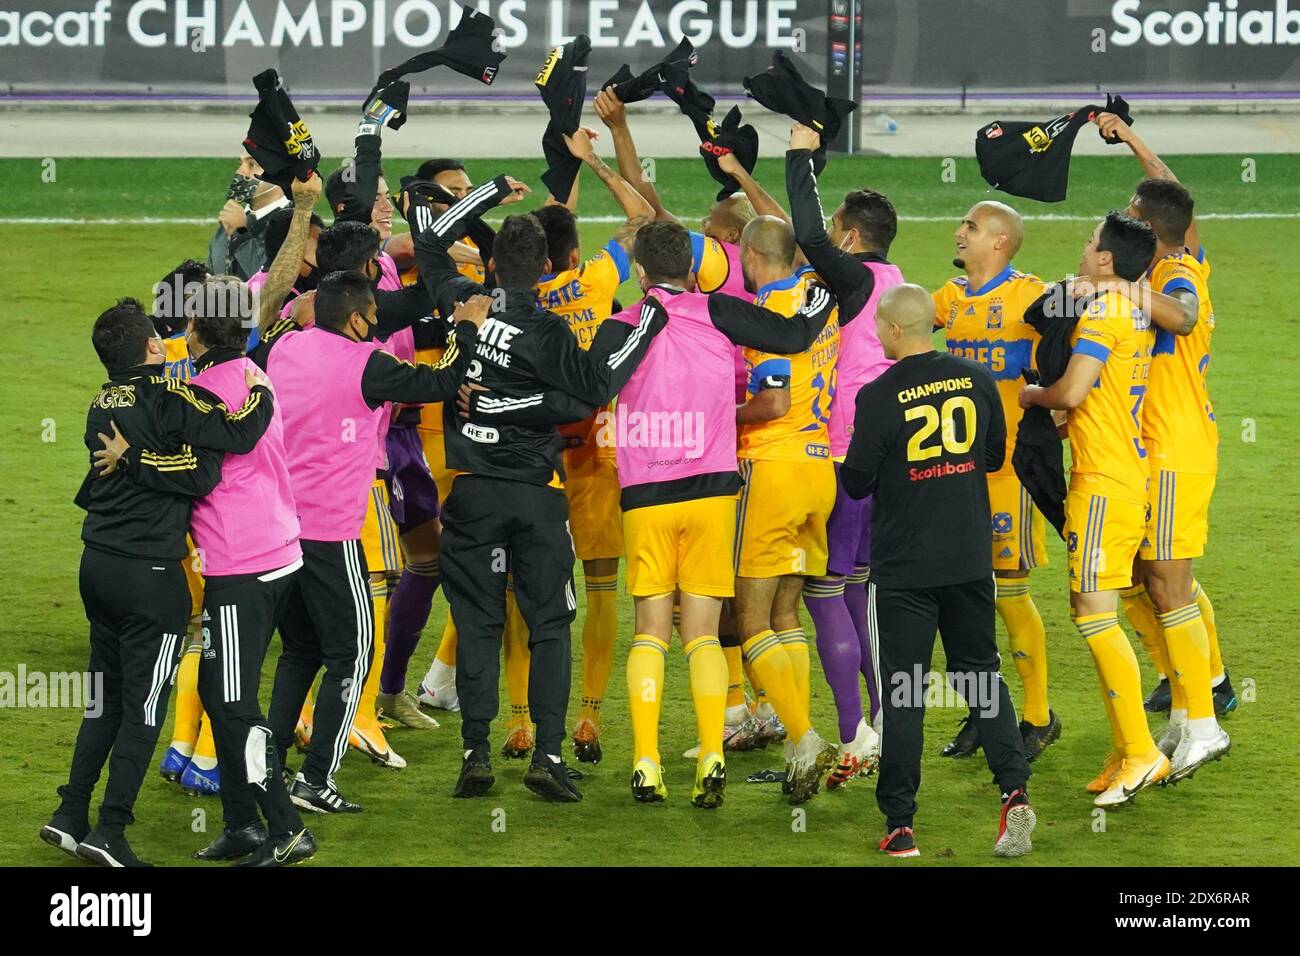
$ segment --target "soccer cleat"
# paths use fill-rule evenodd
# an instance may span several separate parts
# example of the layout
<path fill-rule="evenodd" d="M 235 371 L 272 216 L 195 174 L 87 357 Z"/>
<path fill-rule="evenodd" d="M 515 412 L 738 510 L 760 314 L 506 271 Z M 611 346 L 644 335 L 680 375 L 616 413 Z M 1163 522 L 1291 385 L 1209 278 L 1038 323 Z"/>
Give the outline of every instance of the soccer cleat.
<path fill-rule="evenodd" d="M 1168 677 L 1162 677 L 1159 682 L 1143 702 L 1144 710 L 1149 713 L 1167 713 L 1172 707 L 1172 696 L 1170 682 Z"/>
<path fill-rule="evenodd" d="M 721 754 L 713 753 L 698 761 L 695 782 L 692 793 L 692 804 L 698 808 L 714 809 L 722 805 L 725 796 L 726 772 L 724 760 Z"/>
<path fill-rule="evenodd" d="M 582 794 L 576 787 L 570 774 L 561 757 L 536 752 L 529 770 L 524 774 L 524 784 L 532 792 L 549 802 L 580 802 L 583 798 Z"/>
<path fill-rule="evenodd" d="M 1212 688 L 1214 706 L 1216 716 L 1223 716 L 1238 708 L 1238 698 L 1232 686 L 1228 670 L 1225 667 L 1223 680 L 1217 685 Z"/>
<path fill-rule="evenodd" d="M 60 849 L 69 855 L 76 857 L 78 845 L 88 836 L 90 829 L 88 822 L 84 821 L 75 822 L 56 816 L 42 828 L 39 833 L 41 839 L 48 844 Z"/>
<path fill-rule="evenodd" d="M 820 789 L 821 779 L 834 764 L 838 753 L 837 746 L 826 741 L 810 728 L 794 746 L 792 754 L 787 766 L 787 780 L 789 784 L 788 802 L 793 806 L 808 802 Z"/>
<path fill-rule="evenodd" d="M 421 682 L 417 696 L 417 702 L 423 706 L 455 712 L 460 710 L 455 681 L 456 667 L 447 665 L 436 658 L 429 671 Z"/>
<path fill-rule="evenodd" d="M 276 867 L 293 865 L 314 856 L 317 848 L 314 838 L 310 831 L 304 828 L 296 833 L 276 838 L 269 838 L 248 857 L 232 864 L 237 867 Z"/>
<path fill-rule="evenodd" d="M 123 834 L 109 835 L 99 827 L 95 827 L 77 846 L 75 852 L 78 857 L 93 864 L 114 868 L 141 868 L 152 867 L 152 864 L 142 861 L 135 855 Z"/>
<path fill-rule="evenodd" d="M 1036 815 L 1030 804 L 1025 790 L 1021 787 L 1005 797 L 1002 804 L 999 832 L 994 849 L 994 856 L 1011 858 L 1027 855 L 1032 849 L 1031 835 L 1036 825 Z"/>
<path fill-rule="evenodd" d="M 376 698 L 376 709 L 384 716 L 390 718 L 398 724 L 407 728 L 429 730 L 441 727 L 437 720 L 423 712 L 413 696 L 404 690 L 396 694 L 379 693 Z"/>
<path fill-rule="evenodd" d="M 534 726 L 530 723 L 516 725 L 510 732 L 502 748 L 502 756 L 508 759 L 523 759 L 528 757 L 534 748 L 535 744 Z"/>
<path fill-rule="evenodd" d="M 453 797 L 460 798 L 484 797 L 490 790 L 495 782 L 488 753 L 484 751 L 466 751 L 463 756 L 462 767 L 453 791 Z"/>
<path fill-rule="evenodd" d="M 355 722 L 349 733 L 348 742 L 351 747 L 363 753 L 376 765 L 393 769 L 402 769 L 407 765 L 406 761 L 391 748 L 377 722 L 373 726 L 363 727 Z"/>
<path fill-rule="evenodd" d="M 754 715 L 759 727 L 760 746 L 765 747 L 768 743 L 785 741 L 787 737 L 787 730 L 780 718 L 770 704 L 762 704 L 756 710 Z"/>
<path fill-rule="evenodd" d="M 863 719 L 859 723 L 854 740 L 840 745 L 837 761 L 826 781 L 827 790 L 839 789 L 858 776 L 870 776 L 878 766 L 880 753 L 880 738 L 872 726 Z"/>
<path fill-rule="evenodd" d="M 1158 748 L 1172 761 L 1175 753 L 1186 732 L 1186 726 L 1184 722 L 1176 723 L 1170 720 L 1157 743 Z"/>
<path fill-rule="evenodd" d="M 1115 777 L 1119 773 L 1123 760 L 1122 754 L 1113 751 L 1107 757 L 1102 769 L 1094 779 L 1084 786 L 1087 793 L 1100 794 L 1109 788 Z"/>
<path fill-rule="evenodd" d="M 320 813 L 361 813 L 363 809 L 362 805 L 346 800 L 333 786 L 326 784 L 318 787 L 308 783 L 300 772 L 289 791 L 290 801 L 300 809 Z"/>
<path fill-rule="evenodd" d="M 631 791 L 635 800 L 644 803 L 656 803 L 665 801 L 668 790 L 663 782 L 661 767 L 650 758 L 642 758 L 635 764 L 631 780 Z"/>
<path fill-rule="evenodd" d="M 1028 762 L 1033 762 L 1046 748 L 1059 739 L 1061 732 L 1061 721 L 1054 711 L 1049 710 L 1049 721 L 1046 726 L 1040 727 L 1021 720 L 1019 727 L 1025 756 Z"/>
<path fill-rule="evenodd" d="M 960 758 L 973 756 L 981 747 L 978 734 L 978 728 L 972 716 L 968 715 L 960 720 L 961 728 L 951 742 L 942 749 L 940 756 Z"/>
<path fill-rule="evenodd" d="M 912 827 L 898 827 L 887 834 L 879 843 L 878 848 L 893 857 L 904 858 L 921 856 L 920 851 L 916 844 Z"/>
<path fill-rule="evenodd" d="M 268 834 L 265 828 L 260 824 L 251 824 L 236 830 L 225 830 L 208 846 L 191 854 L 195 860 L 222 861 L 238 859 L 254 852 L 268 840 Z"/>
<path fill-rule="evenodd" d="M 174 783 L 179 781 L 191 759 L 178 751 L 175 747 L 169 746 L 159 766 L 159 773 L 167 781 Z"/>
<path fill-rule="evenodd" d="M 1108 788 L 1095 798 L 1094 805 L 1101 807 L 1119 806 L 1131 800 L 1142 790 L 1167 778 L 1170 771 L 1170 760 L 1154 748 L 1149 754 L 1141 758 L 1125 758 Z"/>
<path fill-rule="evenodd" d="M 742 752 L 765 748 L 770 740 L 765 734 L 764 722 L 752 715 L 746 715 L 739 724 L 724 726 L 723 745 L 724 752 Z M 699 758 L 698 746 L 690 755 Z"/>
<path fill-rule="evenodd" d="M 198 767 L 191 761 L 186 767 L 179 780 L 182 790 L 189 795 L 202 796 L 212 796 L 220 793 L 220 766 L 209 769 L 202 769 Z"/>
<path fill-rule="evenodd" d="M 1219 726 L 1217 734 L 1208 739 L 1193 738 L 1185 732 L 1172 758 L 1170 773 L 1163 783 L 1174 784 L 1190 778 L 1200 767 L 1209 762 L 1219 760 L 1230 752 L 1232 742 L 1226 732 Z"/>
<path fill-rule="evenodd" d="M 582 718 L 573 730 L 572 739 L 576 758 L 579 762 L 595 764 L 599 763 L 603 755 L 599 739 L 599 731 L 595 724 L 590 719 Z"/>

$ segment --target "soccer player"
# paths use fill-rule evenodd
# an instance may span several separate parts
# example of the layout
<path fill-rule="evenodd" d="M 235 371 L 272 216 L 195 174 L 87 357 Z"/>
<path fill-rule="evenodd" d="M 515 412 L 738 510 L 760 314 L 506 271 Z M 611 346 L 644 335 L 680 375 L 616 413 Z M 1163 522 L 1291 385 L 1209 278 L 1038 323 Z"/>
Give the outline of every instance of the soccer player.
<path fill-rule="evenodd" d="M 873 493 L 873 555 L 869 605 L 880 685 L 890 689 L 882 698 L 883 747 L 876 798 L 888 829 L 878 848 L 894 857 L 919 857 L 912 827 L 920 779 L 925 693 L 936 629 L 943 643 L 950 682 L 963 687 L 1003 802 L 994 854 L 1010 858 L 1028 854 L 1036 819 L 1025 789 L 1030 773 L 1009 693 L 1001 676 L 995 636 L 987 473 L 998 471 L 1004 460 L 1006 431 L 999 392 L 991 375 L 973 361 L 932 349 L 933 301 L 922 287 L 906 283 L 885 291 L 876 310 L 877 336 L 893 365 L 858 391 L 855 429 L 839 475 L 845 491 L 856 500 Z"/>
<path fill-rule="evenodd" d="M 841 333 L 834 397 L 831 403 L 828 428 L 831 460 L 842 461 L 852 432 L 858 391 L 890 365 L 877 337 L 874 315 L 878 300 L 887 289 L 904 281 L 900 270 L 886 258 L 897 231 L 897 214 L 887 197 L 868 188 L 851 191 L 832 215 L 828 233 L 819 197 L 812 154 L 820 145 L 820 134 L 796 122 L 792 128 L 786 162 L 787 190 L 796 240 L 811 266 L 830 288 L 838 304 Z M 840 487 L 828 523 L 827 574 L 808 581 L 803 597 L 815 627 L 818 652 L 835 701 L 843 752 L 864 764 L 879 747 L 878 734 L 863 712 L 859 675 L 867 679 L 872 722 L 879 711 L 880 690 L 874 679 L 866 603 L 870 556 L 870 499 L 855 500 Z"/>
<path fill-rule="evenodd" d="M 582 561 L 587 608 L 582 635 L 583 657 L 583 684 L 581 708 L 571 736 L 577 761 L 595 764 L 601 760 L 600 730 L 601 709 L 612 665 L 617 628 L 617 590 L 618 562 L 623 553 L 621 518 L 618 506 L 619 489 L 614 450 L 600 441 L 609 412 L 560 429 L 566 440 L 564 460 L 571 529 L 576 556 Z M 542 306 L 566 321 L 582 349 L 588 349 L 599 326 L 612 315 L 618 287 L 631 276 L 630 252 L 638 229 L 654 219 L 654 209 L 637 190 L 596 155 L 589 134 L 581 129 L 565 139 L 571 153 L 599 177 L 627 217 L 607 244 L 592 257 L 582 260 L 577 217 L 565 205 L 545 205 L 534 213 L 546 232 L 551 271 L 542 277 L 538 287 Z"/>
<path fill-rule="evenodd" d="M 313 328 L 285 333 L 272 342 L 267 363 L 284 411 L 286 456 L 301 528 L 304 565 L 291 590 L 280 628 L 284 649 L 277 666 L 269 717 L 282 764 L 307 693 L 322 664 L 325 669 L 315 707 L 310 748 L 289 794 L 296 806 L 315 812 L 360 812 L 361 806 L 342 797 L 334 783 L 372 661 L 375 632 L 366 558 L 360 540 L 380 447 L 380 425 L 387 402 L 437 401 L 454 394 L 466 364 L 459 349 L 450 347 L 439 368 L 409 365 L 389 354 L 373 338 L 378 317 L 372 278 L 353 272 L 330 273 L 316 291 Z M 472 337 L 472 327 L 457 334 Z"/>
<path fill-rule="evenodd" d="M 1210 264 L 1198 233 L 1191 194 L 1118 116 L 1102 112 L 1097 121 L 1103 132 L 1119 136 L 1135 152 L 1149 178 L 1138 184 L 1127 213 L 1149 223 L 1158 235 L 1157 257 L 1147 277 L 1153 289 L 1178 298 L 1186 313 L 1181 327 L 1169 326 L 1158 331 L 1143 428 L 1152 468 L 1148 532 L 1141 555 L 1143 579 L 1125 597 L 1125 608 L 1162 674 L 1161 684 L 1148 696 L 1147 709 L 1154 712 L 1171 710 L 1171 724 L 1183 725 L 1185 707 L 1171 707 L 1175 681 L 1169 671 L 1185 669 L 1164 656 L 1165 630 L 1155 616 L 1155 608 L 1177 610 L 1192 622 L 1174 633 L 1175 656 L 1186 663 L 1185 680 L 1196 684 L 1197 731 L 1202 742 L 1215 731 L 1206 719 L 1200 676 L 1207 647 L 1214 714 L 1224 714 L 1236 708 L 1237 699 L 1221 657 L 1213 607 L 1193 575 L 1192 560 L 1202 554 L 1208 533 L 1208 508 L 1218 464 L 1218 432 L 1206 384 L 1215 318 L 1208 287 Z M 1176 747 L 1174 731 L 1161 747 Z M 1177 761 L 1172 776 L 1185 776 Z M 1186 695 L 1181 687 L 1177 692 L 1180 705 Z M 1194 601 L 1199 616 L 1186 609 Z"/>
<path fill-rule="evenodd" d="M 121 472 L 100 478 L 93 461 L 75 499 L 85 512 L 80 587 L 90 627 L 89 672 L 103 675 L 102 691 L 80 724 L 67 784 L 58 789 L 62 802 L 40 834 L 44 841 L 100 866 L 143 866 L 125 838 L 125 828 L 134 821 L 133 806 L 158 738 L 181 642 L 189 619 L 190 598 L 181 566 L 193 499 L 211 491 L 220 478 L 220 452 L 248 453 L 269 426 L 274 403 L 262 377 L 247 373 L 248 400 L 231 413 L 214 395 L 158 374 L 166 358 L 166 347 L 139 301 L 123 299 L 96 319 L 91 342 L 110 377 L 89 407 L 84 444 L 93 453 L 119 433 L 135 446 L 157 449 L 161 456 L 130 456 Z M 186 489 L 180 492 L 154 492 L 129 479 L 132 472 L 144 468 L 170 471 Z M 89 825 L 89 803 L 105 764 L 110 769 L 95 829 Z"/>
<path fill-rule="evenodd" d="M 739 255 L 739 242 L 743 229 L 756 215 L 754 204 L 744 193 L 736 193 L 722 200 L 715 201 L 701 224 L 701 231 L 690 231 L 692 243 L 692 266 L 698 291 L 705 292 L 719 291 L 745 299 L 744 277 Z M 594 99 L 594 108 L 611 133 L 620 174 L 652 205 L 655 221 L 678 221 L 663 205 L 651 175 L 642 169 L 623 104 L 612 89 L 602 89 Z"/>
<path fill-rule="evenodd" d="M 498 646 L 505 623 L 505 574 L 512 572 L 517 604 L 529 629 L 529 709 L 536 722 L 536 746 L 523 783 L 544 799 L 563 803 L 581 800 L 561 754 L 570 679 L 569 628 L 577 610 L 572 581 L 573 555 L 566 498 L 561 492 L 560 440 L 547 418 L 530 425 L 461 423 L 449 408 L 446 432 L 448 465 L 460 471 L 445 507 L 442 561 L 450 607 L 459 631 L 457 689 L 461 710 L 464 757 L 454 796 L 483 797 L 494 784 L 488 740 L 498 705 Z M 507 411 L 535 405 L 526 394 L 548 386 L 574 396 L 582 407 L 565 421 L 578 421 L 617 392 L 653 340 L 654 315 L 633 326 L 608 322 L 585 352 L 565 321 L 542 308 L 537 292 L 542 275 L 551 268 L 546 233 L 533 215 L 507 217 L 497 236 L 488 268 L 499 281 L 498 306 L 486 324 L 475 350 L 472 379 L 503 394 L 493 407 Z M 449 301 L 483 289 L 458 274 L 448 256 L 440 276 L 423 278 L 440 284 L 439 311 L 447 311 Z M 455 239 L 459 223 L 455 206 L 429 231 L 444 247 Z M 416 239 L 418 251 L 426 241 L 423 234 Z"/>
<path fill-rule="evenodd" d="M 283 866 L 314 856 L 315 842 L 290 801 L 284 777 L 258 697 L 263 662 L 295 572 L 303 565 L 295 507 L 284 457 L 282 413 L 277 409 L 265 434 L 248 454 L 224 456 L 219 484 L 193 505 L 191 531 L 204 559 L 204 638 L 198 672 L 199 690 L 226 774 L 221 790 L 224 824 L 222 835 L 193 857 L 213 861 L 246 860 L 237 866 Z M 189 321 L 185 339 L 199 370 L 192 382 L 209 390 L 230 406 L 242 405 L 248 391 L 244 372 L 255 367 L 244 353 L 247 328 L 237 311 L 206 303 Z M 131 479 L 162 492 L 172 488 L 171 472 L 137 468 Z M 243 293 L 235 277 L 208 279 L 208 287 L 230 299 Z M 120 437 L 109 448 L 113 468 L 130 446 Z M 154 451 L 141 449 L 141 458 L 158 457 Z"/>
<path fill-rule="evenodd" d="M 826 523 L 835 500 L 835 479 L 827 430 L 840 333 L 838 323 L 831 318 L 808 350 L 788 357 L 745 348 L 749 399 L 737 409 L 741 489 L 735 548 L 736 590 L 734 603 L 742 651 L 786 729 L 787 783 L 792 803 L 801 803 L 812 797 L 818 778 L 806 774 L 796 782 L 790 763 L 797 741 L 813 730 L 810 718 L 810 664 L 807 640 L 798 617 L 798 603 L 807 576 L 825 575 L 827 550 Z M 792 226 L 779 218 L 763 216 L 752 220 L 741 236 L 741 263 L 756 305 L 791 317 L 806 305 L 817 278 L 810 268 L 795 270 L 796 245 Z M 842 752 L 827 787 L 840 786 L 863 769 L 853 756 Z"/>
<path fill-rule="evenodd" d="M 734 426 L 735 350 L 738 345 L 780 355 L 805 351 L 822 331 L 835 306 L 825 287 L 815 287 L 806 306 L 790 318 L 727 295 L 689 291 L 693 254 L 690 233 L 677 222 L 660 221 L 641 227 L 633 246 L 638 282 L 648 298 L 613 317 L 613 323 L 639 329 L 662 309 L 670 318 L 643 362 L 619 393 L 616 437 L 624 537 L 628 556 L 627 587 L 634 599 L 636 630 L 627 665 L 634 751 L 631 793 L 638 802 L 660 802 L 666 798 L 658 742 L 665 659 L 674 626 L 674 596 L 680 594 L 680 632 L 689 665 L 699 744 L 692 804 L 709 810 L 723 804 L 726 780 L 723 740 L 728 675 L 726 661 L 717 636 L 722 600 L 734 594 L 735 570 L 728 551 L 715 545 L 734 539 L 738 477 Z M 795 790 L 815 793 L 821 770 L 834 760 L 834 750 L 809 729 L 797 743 L 791 763 Z M 504 420 L 542 405 L 544 396 L 533 395 L 504 408 L 496 401 L 481 422 Z"/>
<path fill-rule="evenodd" d="M 1099 292 L 1079 318 L 1071 337 L 1073 351 L 1064 375 L 1050 386 L 1027 385 L 1022 389 L 1018 404 L 1066 410 L 1072 463 L 1066 506 L 1066 534 L 1071 606 L 1075 625 L 1094 657 L 1115 745 L 1100 774 L 1086 786 L 1097 806 L 1108 807 L 1128 802 L 1136 793 L 1168 777 L 1171 763 L 1151 738 L 1142 704 L 1140 671 L 1131 646 L 1116 618 L 1118 592 L 1132 585 L 1132 568 L 1144 533 L 1149 466 L 1140 431 L 1154 340 L 1149 317 L 1130 296 L 1112 288 Z M 1113 211 L 1095 228 L 1083 250 L 1079 274 L 1135 282 L 1143 276 L 1155 255 L 1157 237 L 1148 225 Z"/>
<path fill-rule="evenodd" d="M 988 474 L 997 611 L 1007 629 L 1013 660 L 1024 690 L 1021 730 L 1027 758 L 1032 761 L 1060 736 L 1060 720 L 1049 707 L 1047 687 L 1047 644 L 1043 622 L 1029 590 L 1030 570 L 1046 563 L 1045 523 L 1011 466 L 1017 428 L 1023 412 L 1018 403 L 1022 370 L 1034 367 L 1038 333 L 1023 318 L 1026 309 L 1041 295 L 1046 285 L 1036 276 L 1017 271 L 1012 262 L 1023 242 L 1023 224 L 1017 211 L 998 201 L 982 201 L 970 207 L 955 234 L 956 255 L 952 262 L 965 273 L 946 282 L 933 296 L 936 328 L 944 329 L 948 352 L 982 364 L 997 383 L 1008 435 L 1004 465 Z M 968 717 L 956 738 L 942 752 L 944 756 L 968 756 L 978 749 L 977 724 Z"/>

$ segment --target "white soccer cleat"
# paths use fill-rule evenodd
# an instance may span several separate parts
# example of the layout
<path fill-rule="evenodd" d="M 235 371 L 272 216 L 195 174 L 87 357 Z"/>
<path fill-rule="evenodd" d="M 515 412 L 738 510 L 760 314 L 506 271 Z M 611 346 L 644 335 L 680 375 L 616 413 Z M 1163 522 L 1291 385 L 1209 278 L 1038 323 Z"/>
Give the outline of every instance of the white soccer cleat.
<path fill-rule="evenodd" d="M 1219 760 L 1231 750 L 1231 740 L 1226 732 L 1220 726 L 1215 735 L 1207 739 L 1197 739 L 1188 734 L 1184 734 L 1171 760 L 1172 768 L 1164 783 L 1173 784 L 1189 778 L 1203 765 L 1209 762 Z"/>
<path fill-rule="evenodd" d="M 431 708 L 456 712 L 460 709 L 455 681 L 456 668 L 435 658 L 433 663 L 421 683 L 416 698 L 419 704 Z"/>
<path fill-rule="evenodd" d="M 834 763 L 839 749 L 820 737 L 813 729 L 809 729 L 792 749 L 788 750 L 787 778 L 789 803 L 795 805 L 807 802 L 818 792 L 822 777 Z"/>
<path fill-rule="evenodd" d="M 1167 757 L 1173 760 L 1176 750 L 1186 734 L 1186 723 L 1176 723 L 1171 720 L 1157 743 L 1158 748 Z"/>
<path fill-rule="evenodd" d="M 837 761 L 826 782 L 827 789 L 838 789 L 857 776 L 869 776 L 876 770 L 879 764 L 881 740 L 874 728 L 863 719 L 859 724 L 853 740 L 840 745 Z"/>

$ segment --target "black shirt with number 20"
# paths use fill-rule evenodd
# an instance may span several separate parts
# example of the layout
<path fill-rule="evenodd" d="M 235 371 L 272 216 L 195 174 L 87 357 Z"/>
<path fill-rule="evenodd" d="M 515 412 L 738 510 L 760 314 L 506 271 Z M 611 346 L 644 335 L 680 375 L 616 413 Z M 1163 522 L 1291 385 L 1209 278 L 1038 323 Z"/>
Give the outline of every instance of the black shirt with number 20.
<path fill-rule="evenodd" d="M 880 587 L 904 589 L 942 587 L 992 576 L 992 532 L 986 474 L 1001 468 L 1005 457 L 1006 427 L 995 381 L 981 365 L 946 353 L 932 351 L 903 358 L 858 392 L 852 440 L 840 470 L 842 485 L 852 498 L 875 495 L 872 530 L 871 579 Z"/>

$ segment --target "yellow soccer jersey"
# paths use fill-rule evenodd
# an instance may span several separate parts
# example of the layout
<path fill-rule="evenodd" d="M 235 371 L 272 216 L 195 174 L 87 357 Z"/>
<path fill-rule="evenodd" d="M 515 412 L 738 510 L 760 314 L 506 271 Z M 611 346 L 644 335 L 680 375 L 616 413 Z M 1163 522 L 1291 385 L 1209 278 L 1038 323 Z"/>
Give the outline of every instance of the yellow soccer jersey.
<path fill-rule="evenodd" d="M 576 269 L 542 277 L 538 287 L 538 299 L 542 307 L 563 317 L 584 350 L 589 348 L 599 325 L 612 314 L 612 305 L 619 286 L 631 275 L 631 266 L 626 252 L 617 241 L 611 240 L 603 249 Z"/>
<path fill-rule="evenodd" d="M 626 252 L 616 240 L 611 240 L 599 253 L 585 261 L 578 269 L 543 276 L 538 287 L 538 299 L 542 307 L 564 318 L 583 349 L 589 349 L 600 324 L 611 316 L 618 288 L 631 274 L 631 265 Z M 583 446 L 591 446 L 597 431 L 596 426 L 598 415 L 580 422 L 561 427 L 558 431 L 568 440 L 576 443 L 579 438 Z M 612 447 L 609 451 L 611 458 L 614 452 Z"/>
<path fill-rule="evenodd" d="M 738 454 L 739 458 L 784 461 L 830 460 L 828 429 L 830 404 L 835 392 L 835 374 L 840 335 L 837 314 L 833 315 L 808 351 L 793 355 L 775 355 L 747 348 L 744 352 L 749 394 L 754 395 L 766 387 L 789 387 L 791 408 L 779 418 L 743 426 L 740 432 Z M 811 269 L 804 269 L 787 278 L 760 289 L 755 299 L 756 304 L 792 318 L 806 303 L 808 285 L 818 278 Z"/>
<path fill-rule="evenodd" d="M 1216 322 L 1208 288 L 1209 264 L 1202 249 L 1196 257 L 1188 251 L 1156 260 L 1148 276 L 1153 288 L 1168 295 L 1183 289 L 1197 296 L 1198 323 L 1187 337 L 1156 328 L 1148 392 L 1143 411 L 1143 439 L 1149 455 L 1152 469 L 1210 475 L 1217 473 L 1219 434 L 1206 382 L 1211 354 L 1211 341 Z"/>
<path fill-rule="evenodd" d="M 978 362 L 989 371 L 997 384 L 1007 428 L 1007 455 L 1000 473 L 1015 473 L 1011 463 L 1019 422 L 1024 412 L 1018 405 L 1018 395 L 1024 383 L 1021 373 L 1023 369 L 1035 367 L 1034 353 L 1040 337 L 1035 329 L 1023 320 L 1024 312 L 1043 292 L 1045 285 L 1037 276 L 1020 272 L 1009 266 L 978 290 L 970 290 L 965 276 L 952 278 L 933 294 L 936 313 L 936 328 L 944 328 L 948 352 Z"/>
<path fill-rule="evenodd" d="M 1101 374 L 1084 401 L 1067 415 L 1072 461 L 1072 479 L 1086 475 L 1092 494 L 1145 503 L 1149 466 L 1142 438 L 1143 402 L 1147 391 L 1154 337 L 1149 317 L 1122 295 L 1112 290 L 1094 300 L 1079 320 L 1071 337 L 1073 351 L 1104 361 Z"/>
<path fill-rule="evenodd" d="M 163 374 L 167 378 L 183 381 L 187 381 L 194 376 L 194 369 L 183 332 L 164 339 L 164 343 L 166 351 Z"/>

